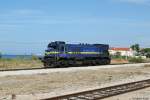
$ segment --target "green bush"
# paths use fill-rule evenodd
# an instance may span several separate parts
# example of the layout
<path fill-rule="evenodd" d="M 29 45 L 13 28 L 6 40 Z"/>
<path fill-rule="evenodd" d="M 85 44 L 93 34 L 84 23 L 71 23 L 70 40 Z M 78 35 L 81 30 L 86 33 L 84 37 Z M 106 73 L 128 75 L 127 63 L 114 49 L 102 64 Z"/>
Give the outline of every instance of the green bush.
<path fill-rule="evenodd" d="M 38 56 L 34 55 L 32 55 L 31 59 L 34 60 L 39 60 Z"/>
<path fill-rule="evenodd" d="M 111 57 L 111 59 L 122 59 L 126 60 L 130 57 L 124 56 L 122 56 L 110 55 Z"/>
<path fill-rule="evenodd" d="M 2 53 L 0 51 L 0 60 L 2 57 Z"/>
<path fill-rule="evenodd" d="M 134 58 L 129 58 L 129 62 L 134 63 L 141 63 L 145 62 L 144 59 L 143 59 L 140 57 L 137 58 L 133 57 Z"/>

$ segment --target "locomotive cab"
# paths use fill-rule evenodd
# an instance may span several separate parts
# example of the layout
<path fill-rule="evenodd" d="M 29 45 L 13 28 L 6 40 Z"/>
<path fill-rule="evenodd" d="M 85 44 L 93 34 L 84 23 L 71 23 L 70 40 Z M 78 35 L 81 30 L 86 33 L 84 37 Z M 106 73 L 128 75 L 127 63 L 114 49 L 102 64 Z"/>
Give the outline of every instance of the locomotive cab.
<path fill-rule="evenodd" d="M 57 42 L 52 42 L 48 44 L 47 50 L 45 50 L 45 55 L 54 54 L 59 53 L 57 52 L 61 53 L 65 53 L 65 42 L 59 41 L 55 41 Z"/>

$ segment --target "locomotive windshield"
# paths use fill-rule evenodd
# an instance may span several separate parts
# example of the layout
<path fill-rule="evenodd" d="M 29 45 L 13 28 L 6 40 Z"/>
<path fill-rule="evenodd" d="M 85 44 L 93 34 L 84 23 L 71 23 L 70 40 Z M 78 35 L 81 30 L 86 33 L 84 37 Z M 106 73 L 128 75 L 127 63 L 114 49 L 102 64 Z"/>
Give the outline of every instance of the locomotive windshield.
<path fill-rule="evenodd" d="M 48 46 L 48 49 L 57 49 L 57 46 L 54 44 L 50 43 Z"/>

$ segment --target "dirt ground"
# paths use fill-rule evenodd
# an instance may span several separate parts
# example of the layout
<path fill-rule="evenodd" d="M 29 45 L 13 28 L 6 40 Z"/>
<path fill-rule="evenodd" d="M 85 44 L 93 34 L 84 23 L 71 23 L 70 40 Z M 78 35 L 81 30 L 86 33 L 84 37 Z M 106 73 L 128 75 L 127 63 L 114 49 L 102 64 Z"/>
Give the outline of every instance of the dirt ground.
<path fill-rule="evenodd" d="M 128 60 L 120 59 L 112 59 L 111 62 L 111 64 L 118 64 L 125 63 L 129 63 L 129 61 Z"/>
<path fill-rule="evenodd" d="M 48 93 L 59 94 L 63 91 L 75 91 L 81 89 L 85 90 L 90 87 L 92 88 L 94 87 L 98 87 L 104 84 L 112 82 L 116 82 L 122 80 L 129 79 L 133 79 L 137 77 L 142 76 L 149 78 L 150 78 L 150 65 L 146 65 L 143 67 L 134 67 L 118 68 L 103 69 L 95 70 L 88 70 L 88 69 L 80 71 L 65 72 L 61 72 L 46 74 L 35 75 L 21 76 L 14 76 L 0 77 L 0 97 L 13 94 L 17 95 L 26 94 L 33 94 Z"/>

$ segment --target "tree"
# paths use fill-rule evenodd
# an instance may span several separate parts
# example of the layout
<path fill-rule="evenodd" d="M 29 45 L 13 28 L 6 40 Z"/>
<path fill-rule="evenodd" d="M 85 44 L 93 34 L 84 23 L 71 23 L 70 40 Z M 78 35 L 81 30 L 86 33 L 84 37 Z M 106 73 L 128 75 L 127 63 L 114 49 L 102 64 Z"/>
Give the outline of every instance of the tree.
<path fill-rule="evenodd" d="M 145 57 L 150 58 L 150 48 L 145 48 L 141 50 L 142 55 L 147 56 Z"/>
<path fill-rule="evenodd" d="M 140 52 L 140 45 L 139 44 L 135 44 L 130 47 L 133 51 L 135 51 L 134 55 L 138 56 L 141 55 Z"/>
<path fill-rule="evenodd" d="M 140 45 L 139 44 L 135 44 L 131 46 L 131 49 L 137 52 L 138 54 L 140 50 Z"/>

